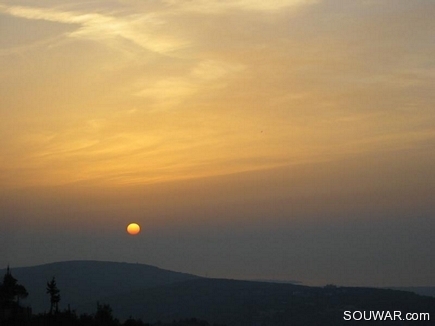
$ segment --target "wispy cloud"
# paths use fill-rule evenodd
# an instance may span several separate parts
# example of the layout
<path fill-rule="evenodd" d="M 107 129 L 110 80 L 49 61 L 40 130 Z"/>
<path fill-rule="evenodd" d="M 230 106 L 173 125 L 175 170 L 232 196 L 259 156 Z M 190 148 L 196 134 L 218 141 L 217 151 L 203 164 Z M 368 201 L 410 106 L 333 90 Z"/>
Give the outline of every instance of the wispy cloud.
<path fill-rule="evenodd" d="M 269 1 L 255 0 L 200 0 L 188 1 L 164 0 L 164 2 L 183 10 L 187 11 L 207 13 L 221 13 L 232 10 L 246 10 L 251 11 L 274 12 L 287 8 L 296 8 L 302 5 L 311 4 L 319 2 L 321 0 L 271 0 Z"/>
<path fill-rule="evenodd" d="M 232 64 L 225 62 L 221 62 L 214 60 L 202 60 L 188 74 L 179 77 L 165 78 L 152 83 L 146 82 L 144 86 L 139 85 L 142 89 L 136 92 L 134 95 L 148 98 L 153 100 L 161 108 L 167 108 L 177 104 L 189 97 L 201 92 L 209 92 L 213 89 L 225 87 L 226 83 L 226 79 L 243 71 L 244 66 L 240 64 Z"/>
<path fill-rule="evenodd" d="M 155 52 L 166 54 L 186 45 L 186 41 L 179 38 L 172 37 L 162 32 L 161 27 L 166 23 L 154 13 L 128 15 L 123 17 L 117 17 L 113 15 L 106 15 L 98 13 L 87 13 L 72 11 L 61 11 L 56 9 L 18 6 L 10 6 L 0 5 L 0 12 L 16 17 L 34 20 L 43 20 L 53 22 L 68 24 L 75 24 L 78 26 L 76 30 L 68 34 L 68 36 L 78 38 L 89 39 L 106 43 L 113 43 L 118 38 L 124 39 L 141 48 Z"/>

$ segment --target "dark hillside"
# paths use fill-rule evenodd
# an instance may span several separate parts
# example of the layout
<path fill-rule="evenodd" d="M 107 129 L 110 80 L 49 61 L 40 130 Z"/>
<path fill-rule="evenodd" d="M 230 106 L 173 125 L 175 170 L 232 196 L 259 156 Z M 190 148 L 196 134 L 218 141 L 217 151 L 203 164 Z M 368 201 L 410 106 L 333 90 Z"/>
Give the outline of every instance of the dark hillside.
<path fill-rule="evenodd" d="M 422 286 L 418 287 L 391 287 L 391 289 L 395 290 L 410 291 L 423 296 L 428 296 L 435 297 L 435 287 L 425 287 Z"/>
<path fill-rule="evenodd" d="M 31 305 L 34 314 L 49 309 L 49 296 L 45 293 L 47 282 L 55 275 L 61 298 L 60 310 L 65 309 L 68 304 L 79 313 L 94 313 L 97 309 L 97 302 L 110 306 L 114 316 L 124 322 L 130 317 L 154 324 L 160 321 L 170 323 L 174 320 L 197 318 L 213 324 L 224 324 L 228 326 L 301 326 L 320 325 L 324 326 L 361 325 L 365 326 L 374 325 L 433 325 L 433 320 L 407 322 L 403 320 L 379 321 L 344 321 L 344 311 L 374 311 L 401 311 L 404 319 L 406 313 L 429 313 L 431 319 L 435 318 L 435 298 L 423 296 L 410 292 L 387 289 L 340 287 L 335 286 L 313 287 L 291 284 L 202 278 L 187 274 L 173 272 L 146 265 L 122 263 L 87 261 L 73 261 L 23 268 L 11 268 L 12 274 L 29 292 L 29 298 L 22 301 L 22 305 Z"/>
<path fill-rule="evenodd" d="M 68 261 L 30 267 L 16 268 L 11 268 L 12 273 L 26 288 L 29 293 L 28 298 L 22 303 L 32 307 L 34 313 L 42 312 L 49 309 L 49 298 L 46 292 L 46 284 L 54 275 L 61 295 L 60 308 L 66 308 L 69 303 L 72 308 L 79 306 L 85 301 L 95 302 L 104 297 L 148 287 L 153 287 L 198 278 L 192 275 L 165 270 L 152 266 L 139 264 L 93 261 Z M 0 275 L 4 274 L 6 270 L 0 270 Z M 94 306 L 88 311 L 95 311 Z"/>
<path fill-rule="evenodd" d="M 144 290 L 136 291 L 123 295 L 105 298 L 104 302 L 109 303 L 114 308 L 114 313 L 122 319 L 132 316 L 151 322 L 162 321 L 169 321 L 182 318 L 195 317 L 214 323 L 233 325 L 280 325 L 284 326 L 293 325 L 373 325 L 378 325 L 380 321 L 347 321 L 343 319 L 345 311 L 402 311 L 404 316 L 406 312 L 429 312 L 431 317 L 435 317 L 435 298 L 423 297 L 410 292 L 370 288 L 324 287 L 311 287 L 289 284 L 278 284 L 218 279 L 198 279 Z M 401 321 L 390 322 L 382 321 L 386 325 L 404 325 Z M 431 325 L 431 323 L 419 321 L 419 325 Z"/>

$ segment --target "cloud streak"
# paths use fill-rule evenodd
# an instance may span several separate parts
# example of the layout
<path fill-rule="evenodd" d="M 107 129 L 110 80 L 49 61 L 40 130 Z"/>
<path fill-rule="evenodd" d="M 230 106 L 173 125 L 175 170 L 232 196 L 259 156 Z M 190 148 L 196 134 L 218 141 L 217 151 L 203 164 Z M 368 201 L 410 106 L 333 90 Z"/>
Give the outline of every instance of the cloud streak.
<path fill-rule="evenodd" d="M 320 0 L 273 0 L 269 1 L 253 0 L 225 0 L 221 1 L 217 0 L 202 0 L 188 1 L 164 0 L 164 2 L 181 10 L 185 11 L 212 14 L 230 12 L 228 11 L 234 10 L 253 11 L 260 12 L 275 13 L 280 10 L 292 8 L 297 8 L 301 6 L 320 2 Z"/>
<path fill-rule="evenodd" d="M 60 11 L 55 9 L 17 6 L 9 6 L 0 5 L 0 12 L 16 17 L 34 20 L 43 20 L 53 22 L 78 25 L 76 30 L 68 34 L 69 37 L 88 39 L 104 43 L 115 42 L 117 38 L 126 40 L 143 49 L 163 54 L 168 54 L 186 45 L 185 41 L 163 34 L 159 28 L 165 23 L 153 13 L 130 15 L 121 18 L 113 15 L 106 15 L 98 13 L 86 13 L 71 11 Z"/>
<path fill-rule="evenodd" d="M 191 72 L 181 77 L 166 78 L 150 83 L 141 90 L 134 94 L 138 96 L 152 99 L 157 106 L 161 108 L 168 108 L 173 107 L 187 98 L 191 97 L 200 92 L 211 92 L 216 89 L 223 88 L 227 85 L 225 80 L 230 76 L 234 76 L 242 72 L 244 68 L 242 64 L 232 64 L 224 62 L 220 62 L 213 60 L 202 60 L 191 71 Z"/>

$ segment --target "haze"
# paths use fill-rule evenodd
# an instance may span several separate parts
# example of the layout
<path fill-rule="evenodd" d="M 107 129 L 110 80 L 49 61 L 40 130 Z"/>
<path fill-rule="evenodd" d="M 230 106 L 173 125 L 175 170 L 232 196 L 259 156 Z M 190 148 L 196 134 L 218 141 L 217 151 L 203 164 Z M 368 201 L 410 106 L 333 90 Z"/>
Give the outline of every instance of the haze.
<path fill-rule="evenodd" d="M 433 231 L 435 227 L 435 92 L 435 1 L 370 0 L 178 1 L 167 0 L 53 1 L 0 0 L 0 190 L 0 267 L 26 266 L 64 260 L 87 259 L 138 262 L 202 276 L 247 279 L 297 280 L 307 284 L 326 284 L 378 286 L 433 286 L 435 272 Z M 133 238 L 124 231 L 131 221 L 141 224 L 141 233 Z"/>

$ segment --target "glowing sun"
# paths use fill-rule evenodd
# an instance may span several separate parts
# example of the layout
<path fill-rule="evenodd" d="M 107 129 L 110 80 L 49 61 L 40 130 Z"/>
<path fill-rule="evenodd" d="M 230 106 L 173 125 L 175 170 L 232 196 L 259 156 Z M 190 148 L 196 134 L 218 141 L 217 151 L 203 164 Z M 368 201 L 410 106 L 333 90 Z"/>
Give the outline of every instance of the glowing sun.
<path fill-rule="evenodd" d="M 140 226 L 136 223 L 132 223 L 127 226 L 127 232 L 131 235 L 135 235 L 139 233 L 140 231 Z"/>

